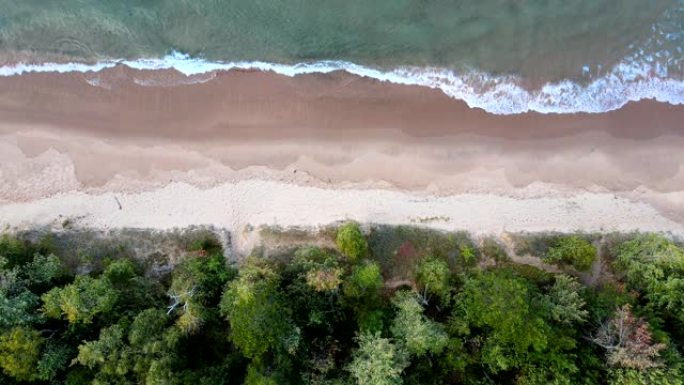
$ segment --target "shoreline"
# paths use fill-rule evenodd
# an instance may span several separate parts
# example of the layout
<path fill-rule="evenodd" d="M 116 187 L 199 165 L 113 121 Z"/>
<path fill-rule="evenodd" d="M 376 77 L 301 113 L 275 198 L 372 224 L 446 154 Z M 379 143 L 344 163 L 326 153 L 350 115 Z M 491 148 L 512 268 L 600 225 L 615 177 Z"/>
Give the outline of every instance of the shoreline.
<path fill-rule="evenodd" d="M 231 72 L 263 72 L 291 78 L 310 75 L 326 75 L 339 72 L 347 76 L 354 76 L 396 85 L 415 86 L 439 90 L 450 98 L 464 102 L 471 108 L 479 108 L 496 115 L 512 115 L 531 112 L 547 114 L 582 113 L 603 113 L 620 109 L 628 103 L 649 100 L 676 105 L 684 105 L 684 81 L 680 75 L 670 74 L 657 62 L 627 57 L 605 70 L 594 73 L 585 65 L 581 70 L 582 76 L 578 78 L 542 79 L 522 77 L 511 74 L 495 75 L 471 69 L 456 70 L 431 66 L 422 67 L 408 66 L 385 68 L 364 65 L 342 60 L 323 60 L 293 63 L 278 63 L 259 61 L 243 61 L 231 62 L 209 61 L 173 51 L 163 58 L 113 59 L 91 62 L 7 62 L 0 65 L 0 78 L 41 74 L 80 74 L 90 77 L 88 84 L 97 87 L 103 86 L 99 75 L 106 77 L 108 72 L 119 71 L 154 73 L 173 73 L 173 77 L 167 77 L 161 82 L 152 75 L 146 80 L 135 79 L 139 85 L 152 86 L 158 85 L 173 86 L 202 83 Z"/>

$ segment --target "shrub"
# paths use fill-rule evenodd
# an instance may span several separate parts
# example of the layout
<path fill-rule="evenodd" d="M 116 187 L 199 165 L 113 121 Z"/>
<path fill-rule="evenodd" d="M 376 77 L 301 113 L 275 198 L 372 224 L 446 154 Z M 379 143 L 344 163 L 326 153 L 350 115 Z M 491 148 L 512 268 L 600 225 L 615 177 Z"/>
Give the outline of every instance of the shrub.
<path fill-rule="evenodd" d="M 595 247 L 588 241 L 577 236 L 560 237 L 555 245 L 550 248 L 544 258 L 544 262 L 558 264 L 569 264 L 578 270 L 583 271 L 588 270 L 596 259 L 597 251 Z"/>
<path fill-rule="evenodd" d="M 18 238 L 5 234 L 0 237 L 0 256 L 5 257 L 8 262 L 8 267 L 11 267 L 21 265 L 30 261 L 33 256 L 33 251 L 29 245 Z"/>
<path fill-rule="evenodd" d="M 514 246 L 514 253 L 517 255 L 545 255 L 551 247 L 555 246 L 563 236 L 560 233 L 548 232 L 542 233 L 525 233 L 511 234 L 509 235 L 513 242 Z"/>
<path fill-rule="evenodd" d="M 354 262 L 368 255 L 368 245 L 358 223 L 354 222 L 348 222 L 340 227 L 337 232 L 336 243 L 341 253 L 348 257 L 353 262 Z"/>
<path fill-rule="evenodd" d="M 500 268 L 502 271 L 506 271 L 514 275 L 525 279 L 538 286 L 550 285 L 553 281 L 553 274 L 547 272 L 537 267 L 530 265 L 508 262 Z"/>
<path fill-rule="evenodd" d="M 491 259 L 497 262 L 502 262 L 508 260 L 508 256 L 506 252 L 503 248 L 495 239 L 491 238 L 487 238 L 483 240 L 481 248 L 481 254 L 486 258 Z"/>
<path fill-rule="evenodd" d="M 210 255 L 217 254 L 222 254 L 223 252 L 222 246 L 220 242 L 213 234 L 209 234 L 202 238 L 193 240 L 189 246 L 189 250 L 198 252 L 201 254 L 206 254 Z"/>
<path fill-rule="evenodd" d="M 341 276 L 345 272 L 340 268 L 322 268 L 308 271 L 306 274 L 306 281 L 308 285 L 318 292 L 335 291 L 342 282 Z"/>
<path fill-rule="evenodd" d="M 478 257 L 476 249 L 470 245 L 466 244 L 459 245 L 459 252 L 463 260 L 463 263 L 467 266 L 473 266 L 477 261 Z"/>

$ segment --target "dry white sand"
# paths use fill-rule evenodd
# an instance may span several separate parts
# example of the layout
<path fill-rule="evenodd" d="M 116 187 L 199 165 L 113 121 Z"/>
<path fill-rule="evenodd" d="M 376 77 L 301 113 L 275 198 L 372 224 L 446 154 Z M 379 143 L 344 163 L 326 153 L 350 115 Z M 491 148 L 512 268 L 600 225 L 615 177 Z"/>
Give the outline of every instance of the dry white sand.
<path fill-rule="evenodd" d="M 236 251 L 247 251 L 249 240 L 240 238 L 241 231 L 247 226 L 269 225 L 311 227 L 349 219 L 364 222 L 392 224 L 414 224 L 442 230 L 464 230 L 477 234 L 527 231 L 531 232 L 552 230 L 566 232 L 650 231 L 667 232 L 679 236 L 684 235 L 684 226 L 665 217 L 650 205 L 640 202 L 635 202 L 606 193 L 583 193 L 568 197 L 529 198 L 525 199 L 485 194 L 464 194 L 442 197 L 379 189 L 330 189 L 302 186 L 275 181 L 248 180 L 202 189 L 183 183 L 173 183 L 157 190 L 128 194 L 119 193 L 89 194 L 81 192 L 64 193 L 31 202 L 9 203 L 0 206 L 0 226 L 16 229 L 44 226 L 60 228 L 67 218 L 72 225 L 100 229 L 131 228 L 167 229 L 197 225 L 210 225 L 233 232 Z"/>

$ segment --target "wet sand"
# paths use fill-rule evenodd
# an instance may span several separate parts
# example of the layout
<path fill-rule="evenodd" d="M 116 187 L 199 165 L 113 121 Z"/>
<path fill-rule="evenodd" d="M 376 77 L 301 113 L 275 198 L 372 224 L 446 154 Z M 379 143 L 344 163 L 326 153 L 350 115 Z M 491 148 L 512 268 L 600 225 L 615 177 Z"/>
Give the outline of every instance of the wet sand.
<path fill-rule="evenodd" d="M 293 78 L 255 71 L 221 72 L 188 79 L 173 71 L 139 71 L 119 67 L 97 73 L 35 74 L 0 78 L 0 201 L 6 208 L 18 203 L 54 199 L 84 192 L 91 194 L 155 192 L 173 181 L 206 188 L 249 180 L 269 180 L 287 184 L 309 185 L 331 190 L 401 190 L 415 196 L 432 197 L 463 194 L 497 195 L 527 200 L 569 199 L 580 194 L 608 194 L 635 204 L 648 204 L 663 216 L 682 224 L 684 217 L 684 108 L 650 101 L 632 103 L 619 110 L 602 114 L 545 115 L 536 113 L 507 116 L 492 115 L 447 97 L 438 90 L 384 83 L 343 73 L 304 75 Z M 566 215 L 573 215 L 570 202 Z"/>
<path fill-rule="evenodd" d="M 367 133 L 359 139 L 377 136 L 377 129 L 400 131 L 411 137 L 435 137 L 468 134 L 495 138 L 524 140 L 558 138 L 590 132 L 603 132 L 617 138 L 634 139 L 651 139 L 659 136 L 684 134 L 684 107 L 645 101 L 630 104 L 620 110 L 601 114 L 546 114 L 532 113 L 504 116 L 491 115 L 479 109 L 470 109 L 463 102 L 449 98 L 438 90 L 386 83 L 341 72 L 290 77 L 256 71 L 231 71 L 186 77 L 172 70 L 140 71 L 121 66 L 96 73 L 42 73 L 0 78 L 0 117 L 4 123 L 48 125 L 107 138 L 143 138 L 193 141 L 214 140 L 321 138 L 351 137 L 349 131 L 362 130 Z"/>

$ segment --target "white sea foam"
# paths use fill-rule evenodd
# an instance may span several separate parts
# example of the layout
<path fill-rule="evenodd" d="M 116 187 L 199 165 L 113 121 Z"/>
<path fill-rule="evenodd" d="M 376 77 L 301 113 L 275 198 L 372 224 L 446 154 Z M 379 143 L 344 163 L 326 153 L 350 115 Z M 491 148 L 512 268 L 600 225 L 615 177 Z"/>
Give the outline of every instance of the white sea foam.
<path fill-rule="evenodd" d="M 672 104 L 684 104 L 684 81 L 666 77 L 668 73 L 645 61 L 625 61 L 608 72 L 584 85 L 568 81 L 547 84 L 538 89 L 530 90 L 520 86 L 521 80 L 514 76 L 494 76 L 474 71 L 459 73 L 448 69 L 434 68 L 403 67 L 388 71 L 343 61 L 322 61 L 289 65 L 255 61 L 251 62 L 213 62 L 195 58 L 179 53 L 173 53 L 163 58 L 151 59 L 102 61 L 95 64 L 67 63 L 21 64 L 0 67 L 0 76 L 11 76 L 34 72 L 95 72 L 121 65 L 141 70 L 173 69 L 187 76 L 235 69 L 269 71 L 288 76 L 316 73 L 328 73 L 341 70 L 356 75 L 398 84 L 415 85 L 438 89 L 453 98 L 463 100 L 471 107 L 481 108 L 493 114 L 513 114 L 534 111 L 542 113 L 570 113 L 579 112 L 598 113 L 618 109 L 630 101 L 650 99 Z"/>

